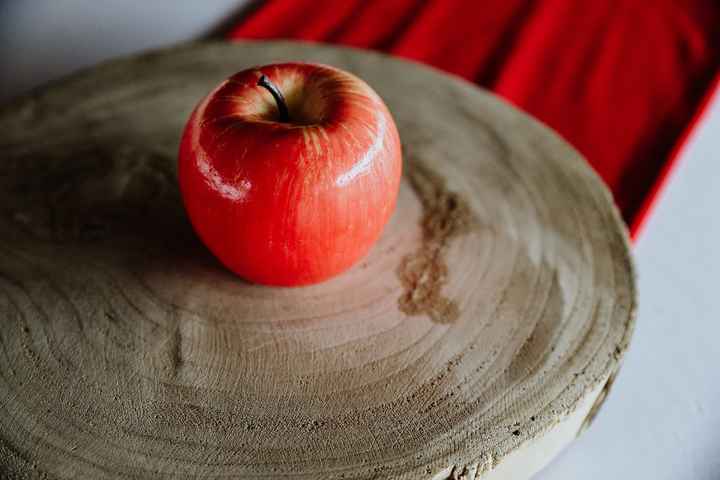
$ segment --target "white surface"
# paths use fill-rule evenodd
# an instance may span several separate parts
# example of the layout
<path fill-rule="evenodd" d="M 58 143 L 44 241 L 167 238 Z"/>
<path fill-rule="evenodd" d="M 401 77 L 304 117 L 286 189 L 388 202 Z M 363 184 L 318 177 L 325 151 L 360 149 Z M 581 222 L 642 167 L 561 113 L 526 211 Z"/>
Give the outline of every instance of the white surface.
<path fill-rule="evenodd" d="M 589 479 L 717 480 L 720 476 L 720 302 L 720 237 L 720 99 L 716 98 L 699 131 L 694 136 L 635 249 L 639 280 L 640 304 L 637 327 L 629 354 L 607 402 L 592 427 L 539 475 L 538 480 Z M 108 57 L 197 37 L 208 32 L 245 2 L 237 0 L 205 0 L 201 2 L 181 2 L 174 0 L 119 1 L 87 0 L 7 0 L 0 4 L 0 101 L 45 81 Z"/>
<path fill-rule="evenodd" d="M 229 18 L 240 13 L 253 0 L 113 0 L 0 0 L 0 101 L 16 95 L 34 86 L 107 58 L 196 38 L 207 34 Z"/>

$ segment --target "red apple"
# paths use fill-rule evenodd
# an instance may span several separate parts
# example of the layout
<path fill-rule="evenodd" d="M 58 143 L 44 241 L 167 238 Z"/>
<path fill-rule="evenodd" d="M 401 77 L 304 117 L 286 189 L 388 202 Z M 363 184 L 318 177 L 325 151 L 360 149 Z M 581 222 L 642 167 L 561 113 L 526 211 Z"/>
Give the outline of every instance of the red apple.
<path fill-rule="evenodd" d="M 195 231 L 220 261 L 239 276 L 256 283 L 291 286 L 318 282 L 344 271 L 365 255 L 381 233 L 395 207 L 402 167 L 401 148 L 395 123 L 381 98 L 363 81 L 350 73 L 329 66 L 303 63 L 286 63 L 253 68 L 237 73 L 219 85 L 195 108 L 184 130 L 179 153 L 179 180 L 185 206 Z"/>

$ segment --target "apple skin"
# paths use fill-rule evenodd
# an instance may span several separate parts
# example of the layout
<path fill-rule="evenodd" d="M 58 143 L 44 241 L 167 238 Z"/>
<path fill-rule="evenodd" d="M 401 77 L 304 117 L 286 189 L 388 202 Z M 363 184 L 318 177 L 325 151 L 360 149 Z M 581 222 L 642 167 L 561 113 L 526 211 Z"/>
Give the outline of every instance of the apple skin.
<path fill-rule="evenodd" d="M 394 121 L 383 101 L 367 84 L 350 73 L 325 65 L 302 63 L 285 63 L 253 68 L 239 72 L 222 83 L 200 102 L 189 118 L 181 140 L 178 168 L 179 183 L 186 210 L 194 229 L 208 248 L 227 268 L 249 281 L 265 285 L 294 286 L 320 282 L 346 270 L 365 255 L 380 236 L 395 207 L 402 169 L 401 145 Z M 291 121 L 280 121 L 278 105 L 270 92 L 257 84 L 263 74 L 285 95 Z"/>

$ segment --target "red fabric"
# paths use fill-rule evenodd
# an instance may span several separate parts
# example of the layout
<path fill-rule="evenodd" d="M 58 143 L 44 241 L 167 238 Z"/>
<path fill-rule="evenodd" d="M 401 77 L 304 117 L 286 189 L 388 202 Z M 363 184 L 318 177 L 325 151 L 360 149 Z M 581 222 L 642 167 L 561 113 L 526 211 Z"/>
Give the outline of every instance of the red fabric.
<path fill-rule="evenodd" d="M 596 2 L 572 0 L 344 0 L 270 0 L 261 4 L 229 33 L 230 38 L 290 38 L 337 43 L 376 49 L 418 60 L 462 76 L 496 92 L 554 128 L 582 152 L 611 188 L 627 222 L 634 227 L 641 225 L 639 214 L 649 209 L 648 195 L 659 189 L 655 183 L 679 149 L 677 145 L 711 87 L 720 65 L 720 4 L 714 0 L 605 0 Z"/>

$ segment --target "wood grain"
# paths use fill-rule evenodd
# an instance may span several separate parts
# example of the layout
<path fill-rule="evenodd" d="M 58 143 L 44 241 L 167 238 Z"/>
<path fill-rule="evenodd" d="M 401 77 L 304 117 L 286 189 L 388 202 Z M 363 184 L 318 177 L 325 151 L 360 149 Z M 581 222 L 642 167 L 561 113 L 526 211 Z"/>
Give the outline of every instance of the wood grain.
<path fill-rule="evenodd" d="M 574 437 L 617 370 L 633 329 L 635 300 L 634 281 L 626 233 L 608 192 L 582 158 L 552 132 L 502 101 L 462 81 L 420 65 L 355 50 L 286 42 L 189 45 L 106 63 L 23 97 L 0 110 L 0 467 L 3 478 L 436 478 L 528 478 Z M 406 175 L 394 217 L 371 254 L 352 270 L 322 285 L 288 290 L 246 284 L 223 269 L 198 242 L 185 218 L 175 181 L 175 160 L 180 131 L 195 102 L 229 74 L 249 66 L 283 60 L 324 62 L 352 71 L 369 82 L 386 101 L 396 119 L 403 142 Z"/>

